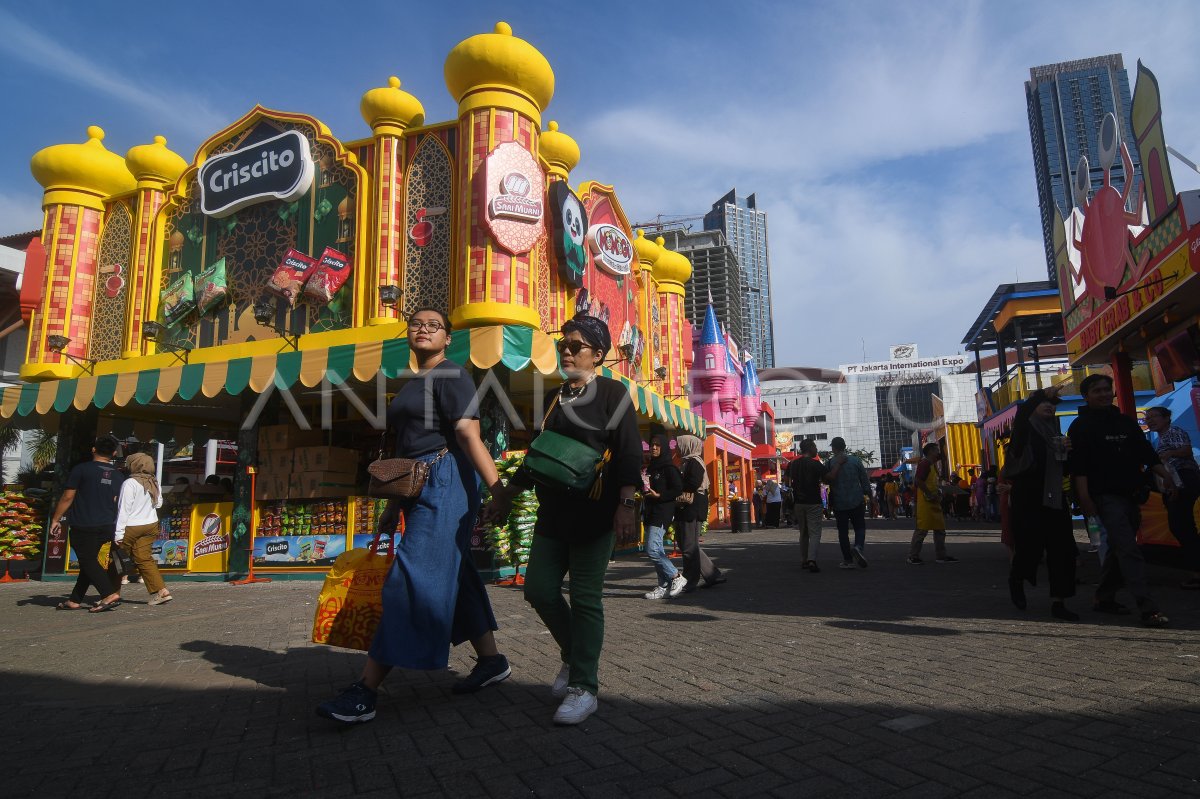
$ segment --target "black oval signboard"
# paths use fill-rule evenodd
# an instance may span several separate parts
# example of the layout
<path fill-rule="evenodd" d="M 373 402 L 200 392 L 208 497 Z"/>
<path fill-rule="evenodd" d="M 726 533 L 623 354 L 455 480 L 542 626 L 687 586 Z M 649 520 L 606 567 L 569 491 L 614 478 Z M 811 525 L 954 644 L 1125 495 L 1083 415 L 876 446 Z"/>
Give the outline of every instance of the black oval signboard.
<path fill-rule="evenodd" d="M 308 140 L 297 131 L 288 131 L 231 152 L 211 157 L 200 167 L 201 209 L 205 215 L 221 218 L 249 205 L 274 199 L 290 202 L 302 196 L 310 187 L 315 174 Z"/>

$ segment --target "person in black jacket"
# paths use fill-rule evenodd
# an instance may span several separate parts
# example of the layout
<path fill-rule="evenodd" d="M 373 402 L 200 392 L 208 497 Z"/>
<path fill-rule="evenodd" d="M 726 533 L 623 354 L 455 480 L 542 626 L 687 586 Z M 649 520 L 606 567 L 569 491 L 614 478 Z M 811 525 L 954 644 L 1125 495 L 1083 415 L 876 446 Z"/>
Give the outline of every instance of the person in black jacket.
<path fill-rule="evenodd" d="M 613 344 L 605 321 L 581 313 L 563 325 L 558 350 L 567 381 L 544 397 L 543 429 L 568 437 L 610 456 L 599 478 L 599 496 L 536 485 L 539 504 L 527 568 L 524 594 L 558 643 L 563 665 L 553 684 L 552 695 L 563 700 L 553 719 L 556 724 L 569 725 L 579 724 L 597 710 L 598 668 L 604 633 L 603 582 L 616 534 L 628 538 L 635 530 L 636 491 L 641 487 L 642 445 L 628 390 L 619 382 L 595 373 Z M 493 500 L 485 512 L 485 518 L 504 518 L 516 491 L 534 486 L 532 476 L 522 468 L 503 491 L 493 491 Z M 564 579 L 570 574 L 570 604 L 561 596 Z"/>
<path fill-rule="evenodd" d="M 1151 469 L 1162 478 L 1167 486 L 1164 496 L 1173 497 L 1173 481 L 1135 419 L 1120 412 L 1113 404 L 1113 380 L 1106 375 L 1093 373 L 1080 382 L 1080 390 L 1086 401 L 1068 431 L 1072 443 L 1069 463 L 1078 502 L 1086 517 L 1097 519 L 1107 536 L 1108 552 L 1104 560 L 1093 607 L 1098 612 L 1117 614 L 1129 612 L 1114 596 L 1124 583 L 1134 596 L 1144 624 L 1153 627 L 1163 627 L 1169 622 L 1150 595 L 1146 578 L 1144 557 L 1135 539 L 1140 522 L 1140 494 L 1147 484 L 1143 468 Z"/>
<path fill-rule="evenodd" d="M 1065 599 L 1075 595 L 1076 550 L 1070 504 L 1062 488 L 1070 439 L 1062 436 L 1055 413 L 1060 387 L 1053 386 L 1033 393 L 1022 403 L 1014 419 L 1004 475 L 1010 482 L 1010 516 L 1014 547 L 1009 576 L 1010 598 L 1019 609 L 1025 609 L 1024 581 L 1036 586 L 1038 566 L 1045 552 L 1053 616 L 1066 621 L 1079 621 L 1079 616 L 1065 607 Z"/>
<path fill-rule="evenodd" d="M 692 592 L 703 579 L 703 587 L 712 587 L 726 582 L 726 578 L 700 546 L 700 529 L 702 521 L 707 520 L 709 509 L 708 498 L 709 478 L 702 456 L 703 443 L 698 437 L 686 434 L 676 437 L 676 451 L 679 456 L 683 492 L 691 492 L 694 498 L 690 504 L 677 505 L 675 516 L 675 532 L 682 552 L 683 574 L 687 584 L 683 593 Z"/>
<path fill-rule="evenodd" d="M 655 600 L 678 596 L 685 589 L 687 582 L 685 578 L 671 562 L 664 548 L 664 539 L 666 527 L 674 517 L 675 501 L 682 490 L 682 480 L 680 472 L 673 462 L 666 436 L 657 435 L 652 437 L 649 450 L 651 458 L 647 470 L 649 484 L 644 492 L 643 507 L 647 556 L 654 564 L 658 580 L 657 587 L 644 595 L 646 599 Z"/>

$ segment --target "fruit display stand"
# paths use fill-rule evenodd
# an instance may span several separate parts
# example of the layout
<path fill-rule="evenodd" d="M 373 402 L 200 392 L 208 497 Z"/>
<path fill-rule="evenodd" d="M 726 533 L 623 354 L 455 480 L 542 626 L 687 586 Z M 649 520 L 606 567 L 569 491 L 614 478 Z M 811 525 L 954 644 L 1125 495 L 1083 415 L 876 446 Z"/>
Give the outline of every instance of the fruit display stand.
<path fill-rule="evenodd" d="M 45 504 L 43 500 L 26 496 L 18 487 L 7 487 L 0 494 L 0 582 L 8 582 L 25 578 L 27 574 L 40 567 L 43 548 L 43 527 L 40 521 L 45 515 Z"/>

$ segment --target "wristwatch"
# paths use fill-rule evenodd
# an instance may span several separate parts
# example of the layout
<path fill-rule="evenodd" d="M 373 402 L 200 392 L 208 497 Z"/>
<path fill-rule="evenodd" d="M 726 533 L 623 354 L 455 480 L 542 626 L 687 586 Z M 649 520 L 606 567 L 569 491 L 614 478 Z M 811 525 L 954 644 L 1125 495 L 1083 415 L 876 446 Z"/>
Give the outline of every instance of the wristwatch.
<path fill-rule="evenodd" d="M 637 504 L 636 500 L 631 497 L 625 497 L 620 499 L 620 504 L 624 506 L 632 509 L 636 508 Z"/>

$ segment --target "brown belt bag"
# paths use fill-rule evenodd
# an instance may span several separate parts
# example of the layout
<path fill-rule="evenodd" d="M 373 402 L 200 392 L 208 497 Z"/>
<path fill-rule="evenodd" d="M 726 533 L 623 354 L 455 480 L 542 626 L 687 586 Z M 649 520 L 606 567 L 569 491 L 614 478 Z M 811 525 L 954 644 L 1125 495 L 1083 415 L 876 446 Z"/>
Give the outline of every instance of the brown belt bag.
<path fill-rule="evenodd" d="M 382 499 L 409 500 L 418 498 L 427 480 L 431 467 L 445 455 L 448 450 L 444 449 L 431 461 L 405 458 L 381 458 L 368 465 L 369 480 L 368 497 Z"/>

